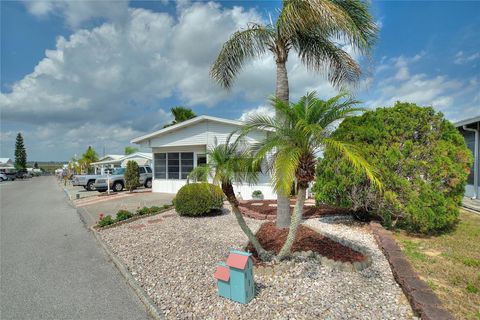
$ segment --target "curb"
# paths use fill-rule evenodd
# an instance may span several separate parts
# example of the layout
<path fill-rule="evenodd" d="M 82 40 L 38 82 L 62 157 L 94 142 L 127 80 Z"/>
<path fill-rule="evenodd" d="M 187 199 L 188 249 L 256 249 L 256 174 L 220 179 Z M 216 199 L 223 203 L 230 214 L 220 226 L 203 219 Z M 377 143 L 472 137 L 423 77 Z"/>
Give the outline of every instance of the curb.
<path fill-rule="evenodd" d="M 478 208 L 474 208 L 474 207 L 463 204 L 462 206 L 462 210 L 463 209 L 469 212 L 480 215 L 480 210 L 479 212 Z"/>
<path fill-rule="evenodd" d="M 414 312 L 420 315 L 421 319 L 426 320 L 454 320 L 453 316 L 443 308 L 441 302 L 433 291 L 424 281 L 419 278 L 418 274 L 414 271 L 409 262 L 405 257 L 399 246 L 393 237 L 391 232 L 385 229 L 379 223 L 373 222 L 368 225 L 373 234 L 378 245 L 386 257 L 390 265 L 393 274 L 396 281 L 400 286 L 409 301 Z"/>
<path fill-rule="evenodd" d="M 164 320 L 165 318 L 163 313 L 156 305 L 151 299 L 144 291 L 133 277 L 129 272 L 127 266 L 122 263 L 114 254 L 102 240 L 99 235 L 97 231 L 92 227 L 88 228 L 93 234 L 98 243 L 99 243 L 126 281 L 127 283 L 133 290 L 140 300 L 144 305 L 146 307 L 147 311 L 152 318 L 156 320 Z"/>

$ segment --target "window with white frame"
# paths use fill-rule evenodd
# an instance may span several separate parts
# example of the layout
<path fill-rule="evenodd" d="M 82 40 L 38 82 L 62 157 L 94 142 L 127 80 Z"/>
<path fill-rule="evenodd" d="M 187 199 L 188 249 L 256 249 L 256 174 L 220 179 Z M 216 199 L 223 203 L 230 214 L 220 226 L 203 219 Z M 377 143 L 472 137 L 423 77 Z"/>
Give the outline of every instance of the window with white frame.
<path fill-rule="evenodd" d="M 154 173 L 155 179 L 187 179 L 188 174 L 193 170 L 194 166 L 194 152 L 182 152 L 180 153 L 174 152 L 172 153 L 154 153 Z"/>

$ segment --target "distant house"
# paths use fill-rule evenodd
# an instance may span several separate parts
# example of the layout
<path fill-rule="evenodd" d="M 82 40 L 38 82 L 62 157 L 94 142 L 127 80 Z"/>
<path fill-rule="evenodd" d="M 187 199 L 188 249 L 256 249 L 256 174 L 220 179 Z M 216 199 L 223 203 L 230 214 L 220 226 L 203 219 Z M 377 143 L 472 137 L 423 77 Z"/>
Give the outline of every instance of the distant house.
<path fill-rule="evenodd" d="M 153 159 L 153 192 L 176 193 L 182 186 L 186 184 L 188 175 L 192 169 L 207 162 L 207 150 L 217 144 L 224 144 L 229 134 L 241 128 L 244 124 L 239 121 L 231 120 L 208 116 L 200 116 L 134 139 L 130 142 L 152 149 Z M 234 183 L 235 193 L 244 199 L 251 199 L 253 190 L 261 190 L 265 199 L 276 199 L 276 195 L 271 185 L 269 176 L 261 173 L 258 183 L 252 186 L 246 184 Z M 261 141 L 267 132 L 260 130 L 253 130 L 246 138 L 247 142 L 252 143 Z"/>
<path fill-rule="evenodd" d="M 479 179 L 480 171 L 480 165 L 479 161 L 480 155 L 480 116 L 468 119 L 457 122 L 455 125 L 464 137 L 468 147 L 472 152 L 474 156 L 474 162 L 472 166 L 470 174 L 468 178 L 467 185 L 465 191 L 465 196 L 471 197 L 475 199 L 480 199 Z"/>
<path fill-rule="evenodd" d="M 140 166 L 152 166 L 152 155 L 151 153 L 139 152 L 135 152 L 135 153 L 128 155 L 122 157 L 120 166 L 122 167 L 126 167 L 128 161 L 135 161 Z"/>
<path fill-rule="evenodd" d="M 97 162 L 91 163 L 95 171 L 95 174 L 105 174 L 105 169 L 113 169 L 117 167 L 120 167 L 121 163 L 121 158 L 125 157 L 123 155 L 110 154 L 102 157 Z"/>
<path fill-rule="evenodd" d="M 5 169 L 13 169 L 14 167 L 14 162 L 9 158 L 0 158 L 0 168 Z"/>

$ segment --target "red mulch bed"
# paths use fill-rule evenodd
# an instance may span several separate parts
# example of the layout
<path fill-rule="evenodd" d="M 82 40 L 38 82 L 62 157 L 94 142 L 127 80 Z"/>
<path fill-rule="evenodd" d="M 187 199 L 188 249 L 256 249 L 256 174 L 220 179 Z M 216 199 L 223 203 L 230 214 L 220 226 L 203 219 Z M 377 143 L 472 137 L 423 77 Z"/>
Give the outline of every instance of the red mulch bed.
<path fill-rule="evenodd" d="M 320 254 L 330 259 L 343 262 L 359 262 L 364 260 L 368 257 L 362 254 L 328 238 L 307 227 L 300 225 L 292 248 L 292 252 L 307 251 L 312 251 Z M 262 224 L 256 235 L 258 240 L 264 249 L 268 251 L 272 251 L 278 254 L 283 245 L 286 240 L 289 229 L 277 229 L 274 222 L 268 222 L 263 224 Z M 246 250 L 252 252 L 253 256 L 258 259 L 256 251 L 251 243 L 249 243 Z"/>
<path fill-rule="evenodd" d="M 311 218 L 323 216 L 328 215 L 347 215 L 352 213 L 350 210 L 322 204 L 317 206 L 304 206 L 303 218 Z M 276 216 L 277 208 L 269 205 L 272 204 L 277 204 L 277 200 L 244 200 L 246 201 L 241 201 L 240 206 L 256 212 L 270 216 Z M 295 199 L 291 199 L 290 202 L 291 205 L 295 205 L 296 201 Z M 254 203 L 263 203 L 263 206 L 258 206 L 252 205 Z M 293 213 L 293 209 L 291 206 L 291 213 Z"/>

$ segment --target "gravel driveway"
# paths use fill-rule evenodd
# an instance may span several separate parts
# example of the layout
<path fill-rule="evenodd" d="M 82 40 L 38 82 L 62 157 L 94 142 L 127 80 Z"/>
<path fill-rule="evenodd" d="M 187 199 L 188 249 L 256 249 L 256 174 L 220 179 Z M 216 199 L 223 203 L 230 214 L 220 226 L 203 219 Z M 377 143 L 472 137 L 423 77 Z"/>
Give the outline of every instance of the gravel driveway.
<path fill-rule="evenodd" d="M 328 233 L 356 241 L 367 247 L 373 258 L 372 266 L 358 273 L 337 271 L 311 260 L 299 262 L 285 262 L 275 267 L 256 270 L 255 277 L 257 292 L 256 298 L 246 306 L 218 297 L 213 273 L 218 262 L 226 259 L 229 248 L 242 249 L 247 239 L 238 226 L 232 214 L 201 218 L 182 218 L 171 211 L 163 215 L 139 220 L 100 232 L 102 238 L 125 263 L 145 290 L 164 312 L 167 318 L 234 319 L 310 319 L 314 318 L 333 319 L 412 319 L 412 311 L 405 297 L 393 278 L 387 261 L 377 246 L 373 237 L 363 228 L 323 223 L 318 220 L 310 220 L 305 223 Z M 261 221 L 247 220 L 252 229 L 257 230 Z"/>

